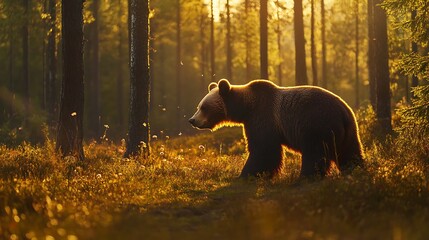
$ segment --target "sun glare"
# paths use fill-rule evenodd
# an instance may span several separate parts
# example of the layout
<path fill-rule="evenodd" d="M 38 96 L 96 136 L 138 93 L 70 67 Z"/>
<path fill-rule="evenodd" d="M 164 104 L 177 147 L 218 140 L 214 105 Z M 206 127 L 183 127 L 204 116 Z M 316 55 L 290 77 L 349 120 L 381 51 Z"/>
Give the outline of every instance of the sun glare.
<path fill-rule="evenodd" d="M 214 19 L 215 21 L 219 21 L 220 16 L 221 12 L 225 11 L 226 0 L 213 0 L 213 11 Z M 279 0 L 279 1 L 282 5 L 288 9 L 292 9 L 294 4 L 293 0 Z M 244 0 L 230 0 L 230 5 L 233 7 L 242 4 L 244 4 Z M 209 9 L 210 7 L 211 0 L 205 0 L 205 4 Z M 276 0 L 274 1 L 270 1 L 269 5 L 270 3 L 274 8 Z"/>

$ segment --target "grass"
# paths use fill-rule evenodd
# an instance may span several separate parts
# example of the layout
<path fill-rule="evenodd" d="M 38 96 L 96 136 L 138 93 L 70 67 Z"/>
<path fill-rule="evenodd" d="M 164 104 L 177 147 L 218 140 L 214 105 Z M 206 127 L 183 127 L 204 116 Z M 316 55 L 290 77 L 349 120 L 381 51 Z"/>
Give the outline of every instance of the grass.
<path fill-rule="evenodd" d="M 48 140 L 42 147 L 23 144 L 16 148 L 0 147 L 0 239 L 266 239 L 426 239 L 429 234 L 429 187 L 426 145 L 412 146 L 393 140 L 383 145 L 371 142 L 365 143 L 368 166 L 366 170 L 358 169 L 349 176 L 340 176 L 334 172 L 328 177 L 322 180 L 310 182 L 298 179 L 300 164 L 299 156 L 289 152 L 285 154 L 287 160 L 279 176 L 271 180 L 257 179 L 246 181 L 237 179 L 246 158 L 245 146 L 238 129 L 227 129 L 191 137 L 180 137 L 176 139 L 156 139 L 153 143 L 151 159 L 121 159 L 125 146 L 104 142 L 100 144 L 90 143 L 85 145 L 86 162 L 81 163 L 72 158 L 60 159 L 54 150 L 53 143 Z"/>

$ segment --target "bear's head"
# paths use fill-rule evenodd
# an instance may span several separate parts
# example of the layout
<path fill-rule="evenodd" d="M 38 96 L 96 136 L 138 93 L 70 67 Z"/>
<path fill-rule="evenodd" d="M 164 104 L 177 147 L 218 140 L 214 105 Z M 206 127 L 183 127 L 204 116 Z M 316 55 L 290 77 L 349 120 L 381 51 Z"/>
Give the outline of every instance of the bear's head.
<path fill-rule="evenodd" d="M 212 130 L 214 129 L 223 123 L 229 121 L 225 100 L 229 94 L 232 88 L 229 82 L 225 79 L 221 79 L 217 84 L 213 82 L 209 84 L 208 89 L 208 94 L 202 99 L 197 108 L 196 113 L 188 121 L 195 127 L 201 129 L 208 129 Z"/>

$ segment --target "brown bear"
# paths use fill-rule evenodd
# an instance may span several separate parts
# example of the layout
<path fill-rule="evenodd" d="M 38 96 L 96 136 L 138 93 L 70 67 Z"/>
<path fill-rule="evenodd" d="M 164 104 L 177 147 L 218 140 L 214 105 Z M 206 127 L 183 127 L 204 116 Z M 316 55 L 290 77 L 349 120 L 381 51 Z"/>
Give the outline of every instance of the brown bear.
<path fill-rule="evenodd" d="M 308 177 L 325 176 L 330 167 L 331 161 L 335 162 L 340 171 L 348 173 L 356 167 L 363 165 L 362 150 L 358 132 L 358 127 L 353 111 L 340 97 L 322 88 L 312 86 L 280 87 L 269 81 L 263 80 L 254 80 L 245 85 L 230 85 L 229 80 L 222 79 L 217 84 L 212 82 L 209 86 L 209 93 L 202 99 L 197 108 L 197 112 L 188 120 L 196 128 L 214 130 L 230 123 L 243 124 L 249 155 L 240 177 L 256 176 L 266 174 L 271 177 L 278 173 L 282 165 L 283 145 L 302 154 L 301 177 Z"/>

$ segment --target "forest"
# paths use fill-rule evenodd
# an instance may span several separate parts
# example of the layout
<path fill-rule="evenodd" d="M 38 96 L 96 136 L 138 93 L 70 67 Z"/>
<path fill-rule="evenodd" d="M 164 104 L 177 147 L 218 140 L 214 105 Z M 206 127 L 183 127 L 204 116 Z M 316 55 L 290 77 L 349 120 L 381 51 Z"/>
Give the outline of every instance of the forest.
<path fill-rule="evenodd" d="M 0 0 L 0 239 L 7 239 L 293 239 L 426 239 L 429 233 L 429 36 L 429 2 L 425 0 L 99 0 Z M 210 91 L 209 84 L 226 79 L 234 86 L 246 84 L 253 80 L 264 79 L 283 87 L 307 85 L 324 88 L 342 98 L 354 112 L 365 164 L 345 175 L 338 164 L 332 164 L 327 175 L 303 179 L 301 154 L 283 146 L 281 152 L 281 167 L 274 177 L 259 176 L 248 178 L 238 178 L 250 155 L 243 124 L 214 131 L 198 131 L 188 122 L 200 102 Z"/>

